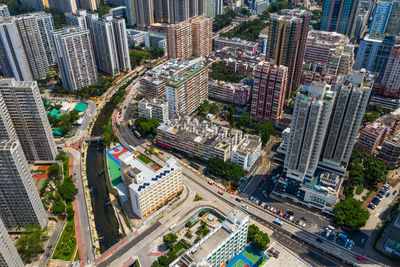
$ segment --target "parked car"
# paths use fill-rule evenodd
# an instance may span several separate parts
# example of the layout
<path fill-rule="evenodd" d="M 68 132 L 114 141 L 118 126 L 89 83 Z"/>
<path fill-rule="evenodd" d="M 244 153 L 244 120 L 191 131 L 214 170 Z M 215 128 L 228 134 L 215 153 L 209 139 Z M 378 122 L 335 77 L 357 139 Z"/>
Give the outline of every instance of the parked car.
<path fill-rule="evenodd" d="M 302 218 L 301 216 L 301 220 L 306 221 L 308 220 L 303 216 Z"/>
<path fill-rule="evenodd" d="M 389 197 L 390 195 L 390 193 L 388 193 L 384 196 Z"/>
<path fill-rule="evenodd" d="M 238 202 L 241 202 L 241 199 L 237 198 L 234 199 Z"/>
<path fill-rule="evenodd" d="M 217 192 L 221 195 L 225 194 L 221 191 L 219 191 Z"/>
<path fill-rule="evenodd" d="M 378 194 L 375 196 L 381 199 L 383 198 L 383 195 L 379 193 L 380 194 Z"/>
<path fill-rule="evenodd" d="M 294 216 L 291 216 L 287 219 L 292 222 L 294 221 Z"/>
<path fill-rule="evenodd" d="M 243 204 L 242 203 L 242 208 L 247 209 L 248 208 L 247 205 Z"/>
<path fill-rule="evenodd" d="M 279 217 L 282 217 L 284 214 L 285 213 L 281 211 L 279 214 Z"/>
<path fill-rule="evenodd" d="M 395 191 L 394 190 L 393 195 L 396 195 L 397 193 L 397 191 Z"/>
<path fill-rule="evenodd" d="M 322 243 L 323 243 L 323 240 L 322 239 L 318 237 L 317 239 L 316 237 L 316 241 Z"/>
<path fill-rule="evenodd" d="M 377 207 L 373 204 L 371 202 L 368 206 L 368 208 L 369 208 L 373 210 Z"/>
<path fill-rule="evenodd" d="M 290 210 L 289 209 L 286 213 L 293 216 L 294 214 L 294 212 Z"/>

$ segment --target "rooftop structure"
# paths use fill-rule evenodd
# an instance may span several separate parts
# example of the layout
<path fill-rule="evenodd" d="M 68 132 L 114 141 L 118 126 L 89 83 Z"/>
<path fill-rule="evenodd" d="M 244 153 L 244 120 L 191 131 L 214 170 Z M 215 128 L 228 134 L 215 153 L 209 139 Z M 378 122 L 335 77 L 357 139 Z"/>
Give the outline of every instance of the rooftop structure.
<path fill-rule="evenodd" d="M 239 145 L 243 139 L 243 135 L 242 131 L 225 127 L 213 125 L 213 124 L 207 121 L 200 121 L 196 118 L 188 117 L 177 117 L 170 120 L 170 122 L 162 124 L 157 128 L 157 143 L 168 148 L 173 148 L 186 153 L 191 154 L 203 159 L 207 159 L 216 157 L 224 160 L 225 161 L 229 159 L 234 146 Z"/>
<path fill-rule="evenodd" d="M 303 260 L 300 256 L 296 254 L 292 251 L 287 248 L 276 241 L 274 241 L 268 248 L 267 253 L 272 252 L 272 251 L 279 256 L 275 257 L 270 257 L 268 261 L 262 266 L 259 267 L 279 267 L 286 266 L 307 267 L 311 267 L 312 265 Z"/>
<path fill-rule="evenodd" d="M 153 162 L 145 156 L 136 152 L 134 154 L 127 152 L 119 157 L 121 172 L 122 177 L 131 201 L 132 208 L 134 213 L 141 218 L 147 217 L 161 207 L 168 201 L 175 197 L 182 189 L 182 178 L 181 167 L 176 162 L 176 160 L 171 158 L 166 161 L 166 166 L 162 167 Z"/>
<path fill-rule="evenodd" d="M 231 47 L 229 46 L 225 46 L 224 48 L 216 50 L 215 53 L 215 59 L 235 59 L 239 62 L 243 62 L 255 64 L 258 64 L 259 61 L 264 59 L 264 57 L 261 57 L 255 52 L 240 48 Z"/>
<path fill-rule="evenodd" d="M 168 103 L 163 99 L 159 98 L 147 99 L 146 98 L 141 100 L 138 103 L 138 107 L 139 117 L 142 117 L 147 119 L 151 118 L 155 118 L 156 119 L 161 123 L 165 122 L 167 121 L 169 117 L 168 112 Z"/>
<path fill-rule="evenodd" d="M 210 80 L 208 90 L 208 97 L 211 98 L 220 100 L 224 101 L 243 106 L 247 104 L 249 100 L 250 96 L 251 86 L 243 83 L 230 83 L 223 81 L 214 80 Z"/>
<path fill-rule="evenodd" d="M 140 90 L 141 94 L 149 98 L 161 96 L 165 93 L 165 82 L 169 79 L 175 74 L 184 69 L 205 59 L 199 58 L 190 61 L 185 59 L 179 59 L 169 60 L 162 64 L 157 66 L 151 70 L 147 71 L 140 81 Z"/>
<path fill-rule="evenodd" d="M 232 154 L 231 161 L 231 162 L 235 162 L 241 166 L 244 170 L 250 169 L 257 160 L 259 157 L 261 153 L 261 148 L 262 144 L 260 136 L 245 134 L 243 140 L 238 146 L 234 147 Z"/>
<path fill-rule="evenodd" d="M 222 49 L 227 46 L 233 48 L 239 48 L 250 51 L 256 53 L 258 49 L 258 43 L 240 39 L 235 37 L 236 38 L 228 39 L 230 38 L 220 36 L 215 39 L 215 50 Z"/>
<path fill-rule="evenodd" d="M 247 242 L 247 234 L 249 223 L 249 216 L 243 211 L 237 208 L 233 208 L 227 215 L 227 219 L 217 226 L 207 235 L 194 245 L 181 256 L 169 265 L 172 267 L 197 266 L 220 266 L 232 259 L 243 250 Z"/>

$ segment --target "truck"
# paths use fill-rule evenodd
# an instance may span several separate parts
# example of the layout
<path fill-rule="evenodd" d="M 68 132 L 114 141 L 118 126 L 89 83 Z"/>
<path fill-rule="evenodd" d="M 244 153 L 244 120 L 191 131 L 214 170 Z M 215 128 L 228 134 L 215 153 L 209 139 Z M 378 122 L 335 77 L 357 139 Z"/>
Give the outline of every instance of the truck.
<path fill-rule="evenodd" d="M 283 223 L 279 218 L 275 218 L 273 221 L 273 223 L 278 224 L 276 225 L 282 226 L 283 224 Z"/>
<path fill-rule="evenodd" d="M 339 234 L 339 238 L 344 239 L 342 240 L 347 240 L 348 236 L 346 234 L 340 233 Z"/>
<path fill-rule="evenodd" d="M 137 131 L 135 129 L 134 134 L 139 140 L 141 138 L 141 134 Z"/>
<path fill-rule="evenodd" d="M 133 123 L 132 120 L 128 120 L 128 124 L 129 128 L 132 128 L 133 127 Z"/>

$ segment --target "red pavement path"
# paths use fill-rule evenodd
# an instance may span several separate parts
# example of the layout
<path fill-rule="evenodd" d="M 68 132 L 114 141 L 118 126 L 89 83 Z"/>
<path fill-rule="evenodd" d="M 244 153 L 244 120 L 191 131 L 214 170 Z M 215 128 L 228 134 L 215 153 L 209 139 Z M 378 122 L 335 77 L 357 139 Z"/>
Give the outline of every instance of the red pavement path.
<path fill-rule="evenodd" d="M 73 202 L 74 216 L 75 226 L 76 238 L 79 251 L 80 261 L 80 266 L 84 267 L 85 258 L 83 257 L 85 257 L 83 245 L 82 235 L 81 231 L 81 227 L 79 217 L 79 213 L 77 199 L 76 197 Z M 74 173 L 73 166 L 73 157 L 70 157 L 70 173 Z"/>

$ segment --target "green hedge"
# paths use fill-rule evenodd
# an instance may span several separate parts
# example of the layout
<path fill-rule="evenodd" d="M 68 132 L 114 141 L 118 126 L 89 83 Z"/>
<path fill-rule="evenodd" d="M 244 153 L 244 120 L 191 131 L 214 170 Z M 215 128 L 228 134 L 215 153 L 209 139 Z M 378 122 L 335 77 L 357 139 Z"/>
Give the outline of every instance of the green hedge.
<path fill-rule="evenodd" d="M 68 220 L 55 249 L 52 259 L 58 259 L 68 261 L 70 261 L 73 255 L 77 242 L 76 243 L 75 232 L 75 227 L 74 220 L 73 218 L 70 220 Z M 68 206 L 73 204 L 72 203 L 68 203 Z"/>

